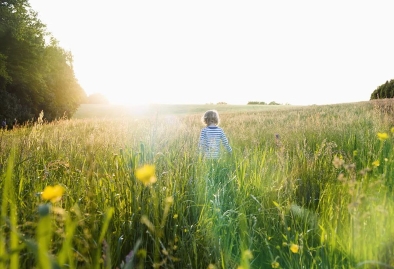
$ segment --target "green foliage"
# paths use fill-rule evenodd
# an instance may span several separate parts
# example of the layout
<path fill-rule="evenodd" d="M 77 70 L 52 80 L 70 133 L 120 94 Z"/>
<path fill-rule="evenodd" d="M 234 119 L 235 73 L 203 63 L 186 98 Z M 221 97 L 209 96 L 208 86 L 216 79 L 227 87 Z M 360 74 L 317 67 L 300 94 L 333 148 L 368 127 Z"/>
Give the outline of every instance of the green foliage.
<path fill-rule="evenodd" d="M 391 80 L 386 82 L 378 87 L 371 95 L 370 100 L 377 99 L 393 98 L 394 96 L 394 79 Z"/>
<path fill-rule="evenodd" d="M 24 0 L 0 1 L 0 43 L 0 96 L 4 97 L 3 104 L 0 108 L 0 116 L 9 120 L 17 118 L 19 122 L 27 121 L 36 117 L 44 109 L 47 120 L 52 120 L 66 114 L 70 116 L 75 112 L 85 94 L 74 76 L 71 53 L 60 48 L 53 37 L 48 45 L 45 40 L 50 36 L 46 31 L 45 25 L 37 18 L 37 14 L 30 7 L 28 1 Z"/>

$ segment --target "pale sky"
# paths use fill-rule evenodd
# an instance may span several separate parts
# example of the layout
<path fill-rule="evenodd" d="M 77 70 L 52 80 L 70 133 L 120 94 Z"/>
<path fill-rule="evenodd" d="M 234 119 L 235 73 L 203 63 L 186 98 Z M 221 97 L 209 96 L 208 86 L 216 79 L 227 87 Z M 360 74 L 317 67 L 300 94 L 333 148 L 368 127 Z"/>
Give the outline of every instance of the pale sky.
<path fill-rule="evenodd" d="M 110 1 L 90 0 L 30 0 L 31 5 L 47 28 L 60 43 L 61 47 L 71 51 L 74 56 L 74 69 L 76 77 L 87 94 L 101 92 L 113 103 L 159 103 L 198 104 L 224 102 L 231 104 L 245 104 L 249 101 L 288 103 L 293 105 L 330 104 L 367 101 L 374 90 L 386 81 L 394 78 L 394 40 L 393 36 L 394 16 L 394 0 L 375 1 L 351 0 L 347 1 L 287 0 L 272 1 L 260 0 L 219 1 L 211 0 L 164 0 L 150 1 L 114 0 Z"/>

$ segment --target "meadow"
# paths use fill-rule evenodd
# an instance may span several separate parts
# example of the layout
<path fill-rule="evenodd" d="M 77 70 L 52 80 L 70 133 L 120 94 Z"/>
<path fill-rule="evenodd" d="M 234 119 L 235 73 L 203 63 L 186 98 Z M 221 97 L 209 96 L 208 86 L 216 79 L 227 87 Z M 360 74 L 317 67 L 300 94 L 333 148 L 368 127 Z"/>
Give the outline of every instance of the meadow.
<path fill-rule="evenodd" d="M 45 122 L 45 113 L 29 126 L 23 126 L 11 131 L 0 131 L 1 216 L 0 223 L 0 269 L 35 268 L 186 268 L 203 269 L 312 268 L 394 268 L 394 103 L 391 99 L 365 102 L 319 106 L 249 106 L 211 105 L 159 106 L 134 108 L 99 106 L 83 106 L 72 119 L 63 118 L 50 123 Z M 213 166 L 198 155 L 197 147 L 203 111 L 217 108 L 221 117 L 220 125 L 227 134 L 234 153 L 223 158 Z"/>

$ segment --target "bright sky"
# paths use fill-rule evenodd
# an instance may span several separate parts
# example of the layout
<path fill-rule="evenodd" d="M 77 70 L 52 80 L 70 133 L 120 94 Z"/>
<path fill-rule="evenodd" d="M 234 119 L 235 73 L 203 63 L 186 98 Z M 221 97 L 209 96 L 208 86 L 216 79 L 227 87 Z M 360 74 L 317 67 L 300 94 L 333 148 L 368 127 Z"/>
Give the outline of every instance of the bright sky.
<path fill-rule="evenodd" d="M 327 1 L 305 0 L 296 1 L 292 0 L 271 1 L 261 0 L 200 0 L 196 1 L 174 0 L 139 1 L 119 0 L 106 1 L 94 0 L 30 0 L 30 4 L 62 47 L 72 52 L 74 56 L 74 70 L 77 78 L 87 94 L 101 92 L 113 103 L 159 103 L 198 104 L 224 102 L 231 104 L 245 104 L 249 101 L 288 103 L 294 105 L 329 104 L 367 101 L 374 90 L 386 81 L 394 78 L 394 39 L 392 35 L 394 0 L 369 1 L 357 0 L 339 0 Z"/>

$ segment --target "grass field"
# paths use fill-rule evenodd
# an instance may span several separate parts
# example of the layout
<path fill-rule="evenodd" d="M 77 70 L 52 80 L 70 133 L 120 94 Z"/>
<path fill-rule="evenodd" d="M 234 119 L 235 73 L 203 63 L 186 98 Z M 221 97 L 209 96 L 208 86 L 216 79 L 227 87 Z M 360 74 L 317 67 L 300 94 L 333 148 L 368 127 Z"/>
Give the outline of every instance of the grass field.
<path fill-rule="evenodd" d="M 294 108 L 298 106 L 282 105 L 212 105 L 208 104 L 204 105 L 164 105 L 160 104 L 144 105 L 107 105 L 83 104 L 78 110 L 73 117 L 75 119 L 98 118 L 105 118 L 136 117 L 149 117 L 159 115 L 163 116 L 166 115 L 178 115 L 176 116 L 198 114 L 202 115 L 207 109 L 215 109 L 220 113 L 224 112 L 229 113 L 258 112 L 260 111 L 279 110 Z"/>
<path fill-rule="evenodd" d="M 82 106 L 72 119 L 61 119 L 50 124 L 39 118 L 33 126 L 0 132 L 1 213 L 0 226 L 0 268 L 203 268 L 244 269 L 267 268 L 394 268 L 394 128 L 394 103 L 391 99 L 367 102 L 309 107 L 277 106 L 184 105 L 174 106 L 167 105 L 133 108 L 118 106 Z M 200 119 L 204 110 L 216 108 L 222 117 L 220 125 L 227 135 L 234 152 L 213 165 L 201 159 L 196 149 L 202 125 Z"/>

